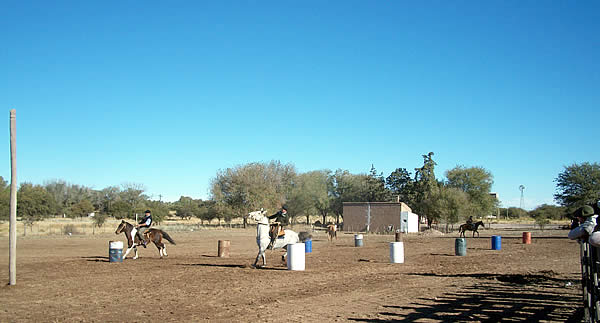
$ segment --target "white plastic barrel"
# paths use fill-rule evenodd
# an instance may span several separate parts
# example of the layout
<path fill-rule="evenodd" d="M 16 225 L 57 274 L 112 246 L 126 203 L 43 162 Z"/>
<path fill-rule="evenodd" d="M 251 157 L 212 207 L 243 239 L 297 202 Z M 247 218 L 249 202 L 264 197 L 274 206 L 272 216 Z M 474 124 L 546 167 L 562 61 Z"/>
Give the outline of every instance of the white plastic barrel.
<path fill-rule="evenodd" d="M 404 263 L 404 253 L 403 242 L 390 242 L 390 263 Z"/>
<path fill-rule="evenodd" d="M 288 251 L 287 260 L 287 266 L 288 270 L 302 271 L 305 270 L 305 243 L 294 243 L 287 245 L 287 253 Z"/>

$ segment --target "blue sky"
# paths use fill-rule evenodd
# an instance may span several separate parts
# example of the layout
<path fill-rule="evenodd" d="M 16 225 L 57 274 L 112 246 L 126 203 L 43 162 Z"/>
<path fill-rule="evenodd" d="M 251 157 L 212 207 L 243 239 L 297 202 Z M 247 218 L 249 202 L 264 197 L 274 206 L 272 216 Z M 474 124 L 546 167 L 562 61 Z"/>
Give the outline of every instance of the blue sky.
<path fill-rule="evenodd" d="M 182 195 L 205 199 L 209 197 L 209 183 L 219 170 L 242 164 L 275 160 L 294 164 L 300 172 L 322 169 L 346 169 L 354 173 L 367 173 L 372 165 L 386 176 L 399 166 L 411 170 L 422 165 L 422 155 L 434 151 L 437 179 L 456 165 L 484 167 L 494 175 L 494 191 L 498 192 L 503 206 L 520 206 L 519 185 L 525 185 L 525 208 L 530 209 L 542 203 L 553 203 L 556 176 L 569 164 L 600 161 L 597 124 L 600 117 L 600 4 L 596 1 L 243 1 L 34 1 L 0 1 L 0 106 L 6 112 L 6 132 L 0 146 L 6 153 L 0 175 L 10 179 L 9 109 L 17 109 L 18 181 L 39 184 L 55 179 L 99 189 L 125 183 L 142 183 L 152 198 L 173 201 Z"/>

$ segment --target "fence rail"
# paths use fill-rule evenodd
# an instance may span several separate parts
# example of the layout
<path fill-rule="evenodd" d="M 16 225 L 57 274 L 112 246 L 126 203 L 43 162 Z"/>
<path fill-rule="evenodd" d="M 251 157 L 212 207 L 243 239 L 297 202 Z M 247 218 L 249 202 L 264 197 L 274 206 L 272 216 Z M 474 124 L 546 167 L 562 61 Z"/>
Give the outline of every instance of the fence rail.
<path fill-rule="evenodd" d="M 582 279 L 583 301 L 584 309 L 584 317 L 586 322 L 600 322 L 600 291 L 598 277 L 599 279 L 600 263 L 600 249 L 593 246 L 586 242 L 581 242 L 580 245 L 581 265 Z"/>

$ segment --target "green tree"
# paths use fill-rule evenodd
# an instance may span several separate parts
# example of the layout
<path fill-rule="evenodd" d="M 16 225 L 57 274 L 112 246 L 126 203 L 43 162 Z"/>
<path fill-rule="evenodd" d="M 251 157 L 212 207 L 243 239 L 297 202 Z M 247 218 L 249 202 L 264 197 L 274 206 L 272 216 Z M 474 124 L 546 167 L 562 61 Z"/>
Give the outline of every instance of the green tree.
<path fill-rule="evenodd" d="M 500 211 L 501 215 L 506 214 L 508 214 L 508 217 L 513 219 L 526 217 L 529 215 L 527 211 L 523 209 L 516 207 L 510 207 L 507 209 L 501 209 Z"/>
<path fill-rule="evenodd" d="M 90 213 L 94 212 L 94 207 L 90 201 L 86 199 L 85 199 L 71 206 L 68 212 L 69 217 L 87 217 Z"/>
<path fill-rule="evenodd" d="M 359 176 L 351 174 L 348 170 L 337 169 L 333 174 L 329 175 L 328 186 L 328 193 L 331 199 L 330 201 L 331 211 L 336 217 L 336 223 L 339 224 L 339 219 L 341 215 L 343 218 L 343 202 L 359 201 L 360 186 L 362 181 Z"/>
<path fill-rule="evenodd" d="M 206 221 L 211 221 L 217 217 L 217 206 L 215 201 L 210 200 L 206 201 L 203 201 L 199 206 L 199 212 L 197 216 L 201 221 L 202 226 L 203 225 L 205 220 Z"/>
<path fill-rule="evenodd" d="M 123 219 L 128 218 L 131 210 L 131 206 L 125 201 L 121 200 L 117 200 L 119 201 L 113 202 L 109 211 L 111 215 L 117 219 Z"/>
<path fill-rule="evenodd" d="M 456 166 L 456 167 L 446 172 L 447 186 L 460 189 L 468 194 L 472 210 L 473 215 L 482 216 L 490 215 L 495 209 L 496 200 L 490 195 L 491 188 L 493 184 L 493 177 L 490 172 L 481 167 L 473 167 L 467 168 L 463 166 Z"/>
<path fill-rule="evenodd" d="M 132 219 L 135 219 L 135 214 L 140 214 L 144 212 L 145 202 L 148 200 L 148 196 L 144 194 L 145 188 L 142 184 L 132 183 L 126 183 L 122 184 L 123 188 L 119 195 L 120 200 L 124 202 L 128 205 L 129 209 L 127 216 Z"/>
<path fill-rule="evenodd" d="M 528 213 L 532 218 L 536 219 L 539 217 L 543 217 L 548 219 L 552 219 L 556 220 L 563 219 L 567 212 L 565 207 L 561 207 L 553 205 L 543 204 L 533 210 Z"/>
<path fill-rule="evenodd" d="M 94 227 L 96 227 L 100 228 L 105 224 L 107 217 L 105 213 L 97 212 L 99 213 L 94 214 L 93 220 L 94 224 Z"/>
<path fill-rule="evenodd" d="M 431 226 L 430 212 L 430 208 L 432 205 L 432 200 L 435 199 L 435 194 L 438 187 L 438 183 L 435 177 L 435 173 L 434 173 L 436 162 L 432 159 L 434 152 L 430 152 L 426 155 L 422 155 L 423 159 L 423 167 L 415 169 L 415 199 L 413 209 L 419 216 L 419 224 L 422 216 L 427 216 L 428 226 Z"/>
<path fill-rule="evenodd" d="M 272 161 L 268 163 L 252 163 L 222 170 L 219 171 L 216 176 L 211 182 L 211 199 L 215 201 L 220 207 L 227 206 L 222 210 L 225 212 L 232 212 L 235 217 L 243 217 L 245 227 L 246 223 L 246 217 L 249 212 L 261 209 L 274 210 L 278 209 L 287 202 L 290 196 L 296 176 L 296 171 L 294 166 L 290 164 L 282 164 L 278 161 Z M 223 216 L 222 213 L 217 216 Z"/>
<path fill-rule="evenodd" d="M 153 200 L 149 200 L 144 202 L 144 206 L 143 207 L 144 211 L 147 209 L 151 210 L 152 217 L 153 219 L 153 223 L 157 224 L 157 225 L 164 221 L 168 217 L 169 213 L 169 207 L 167 203 L 160 201 Z"/>
<path fill-rule="evenodd" d="M 50 216 L 52 212 L 56 207 L 54 199 L 42 186 L 36 185 L 35 186 L 30 183 L 22 183 L 17 193 L 17 212 L 24 222 L 31 227 L 32 227 L 34 223 Z"/>
<path fill-rule="evenodd" d="M 317 213 L 322 217 L 323 221 L 326 221 L 330 206 L 330 199 L 328 193 L 328 187 L 327 182 L 330 171 L 325 170 L 313 171 L 301 174 L 296 177 L 291 195 L 287 205 L 290 210 L 293 217 L 298 216 L 306 216 L 306 223 L 310 223 L 310 215 Z"/>
<path fill-rule="evenodd" d="M 439 192 L 440 196 L 439 201 L 439 211 L 440 217 L 445 223 L 445 231 L 449 233 L 449 225 L 458 223 L 469 211 L 469 196 L 459 188 L 442 186 Z"/>
<path fill-rule="evenodd" d="M 2 176 L 0 176 L 0 221 L 6 221 L 9 219 L 10 211 L 10 185 L 6 182 Z"/>
<path fill-rule="evenodd" d="M 386 186 L 387 188 L 393 196 L 398 196 L 400 201 L 405 203 L 410 206 L 415 204 L 416 195 L 415 188 L 415 183 L 412 177 L 411 173 L 404 168 L 396 168 L 386 179 Z"/>
<path fill-rule="evenodd" d="M 200 214 L 199 203 L 190 197 L 181 196 L 179 200 L 173 204 L 173 206 L 177 212 L 177 216 L 183 219 L 191 219 L 192 217 L 196 217 Z"/>
<path fill-rule="evenodd" d="M 567 208 L 567 212 L 571 213 L 581 206 L 597 202 L 600 198 L 600 164 L 585 162 L 581 164 L 576 163 L 565 167 L 564 171 L 560 173 L 555 180 L 557 187 L 554 197 L 558 204 Z"/>
<path fill-rule="evenodd" d="M 120 192 L 120 190 L 118 186 L 110 186 L 103 189 L 99 192 L 100 196 L 101 204 L 100 210 L 109 214 L 113 203 L 118 200 Z"/>
<path fill-rule="evenodd" d="M 363 196 L 362 200 L 368 202 L 381 202 L 388 201 L 390 197 L 389 192 L 385 185 L 385 180 L 382 173 L 378 174 L 373 164 L 368 175 L 368 176 L 363 177 L 365 182 L 365 189 L 362 194 Z"/>

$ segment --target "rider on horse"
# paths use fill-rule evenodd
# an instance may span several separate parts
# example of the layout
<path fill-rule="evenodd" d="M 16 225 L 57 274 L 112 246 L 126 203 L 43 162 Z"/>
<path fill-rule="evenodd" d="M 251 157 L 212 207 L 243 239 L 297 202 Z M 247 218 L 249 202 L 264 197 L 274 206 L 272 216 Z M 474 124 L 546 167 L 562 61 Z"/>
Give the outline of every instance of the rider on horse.
<path fill-rule="evenodd" d="M 288 218 L 287 209 L 284 205 L 280 211 L 268 217 L 268 219 L 272 219 L 276 220 L 270 225 L 270 229 L 269 233 L 271 240 L 267 248 L 272 249 L 276 239 L 280 236 L 284 236 L 284 226 L 288 224 Z"/>
<path fill-rule="evenodd" d="M 136 227 L 137 229 L 137 233 L 136 233 L 139 239 L 142 243 L 141 243 L 145 249 L 148 242 L 144 235 L 145 232 L 149 229 L 152 224 L 152 220 L 151 211 L 146 209 L 144 218 L 142 219 Z"/>
<path fill-rule="evenodd" d="M 467 224 L 472 225 L 473 223 L 473 221 L 472 216 L 469 216 L 469 218 L 466 222 Z"/>

